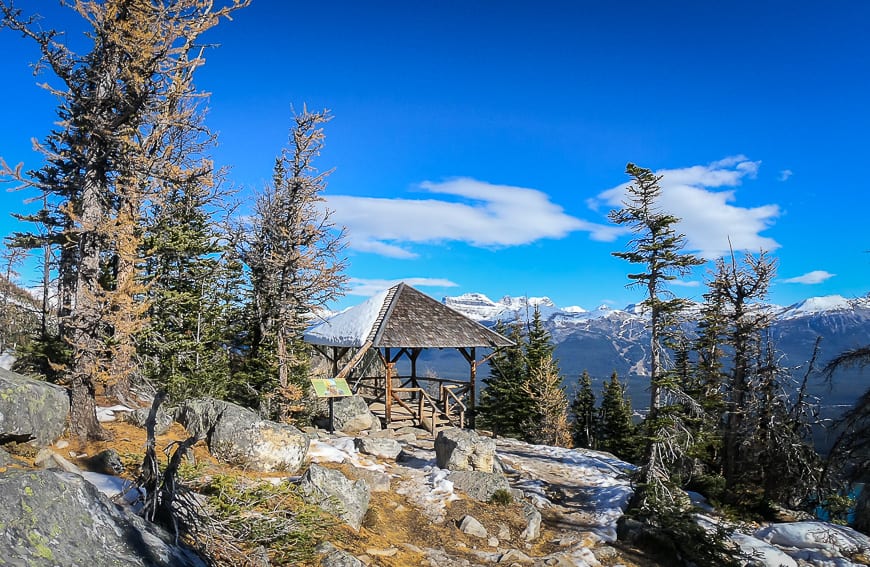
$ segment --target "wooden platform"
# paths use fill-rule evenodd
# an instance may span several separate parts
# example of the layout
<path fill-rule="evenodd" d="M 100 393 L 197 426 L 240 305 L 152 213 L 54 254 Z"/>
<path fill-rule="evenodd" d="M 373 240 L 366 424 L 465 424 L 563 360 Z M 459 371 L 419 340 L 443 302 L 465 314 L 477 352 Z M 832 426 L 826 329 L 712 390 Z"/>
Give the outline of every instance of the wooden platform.
<path fill-rule="evenodd" d="M 386 425 L 390 429 L 399 429 L 403 427 L 419 427 L 434 433 L 443 428 L 453 426 L 450 421 L 442 416 L 436 416 L 434 425 L 432 419 L 424 417 L 421 421 L 416 414 L 410 412 L 405 408 L 397 404 L 393 404 L 391 408 L 391 421 Z M 369 407 L 373 414 L 385 422 L 385 407 L 384 403 L 380 401 L 369 403 Z"/>

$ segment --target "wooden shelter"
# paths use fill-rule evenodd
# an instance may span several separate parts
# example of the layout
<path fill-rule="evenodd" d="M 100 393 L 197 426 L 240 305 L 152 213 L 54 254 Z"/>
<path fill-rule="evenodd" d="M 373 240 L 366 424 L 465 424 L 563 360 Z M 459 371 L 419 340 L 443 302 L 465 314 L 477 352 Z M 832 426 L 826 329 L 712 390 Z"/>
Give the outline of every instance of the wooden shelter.
<path fill-rule="evenodd" d="M 378 294 L 361 304 L 338 314 L 309 329 L 303 338 L 329 361 L 334 378 L 346 378 L 354 392 L 366 398 L 373 412 L 383 418 L 388 427 L 409 424 L 425 427 L 431 431 L 443 425 L 473 427 L 477 367 L 487 360 L 497 348 L 513 345 L 512 341 L 404 283 L 400 283 Z M 423 349 L 456 349 L 469 364 L 469 381 L 417 375 L 417 361 Z M 405 356 L 410 364 L 410 373 L 402 377 L 396 370 L 396 364 Z M 493 350 L 478 361 L 478 348 Z"/>

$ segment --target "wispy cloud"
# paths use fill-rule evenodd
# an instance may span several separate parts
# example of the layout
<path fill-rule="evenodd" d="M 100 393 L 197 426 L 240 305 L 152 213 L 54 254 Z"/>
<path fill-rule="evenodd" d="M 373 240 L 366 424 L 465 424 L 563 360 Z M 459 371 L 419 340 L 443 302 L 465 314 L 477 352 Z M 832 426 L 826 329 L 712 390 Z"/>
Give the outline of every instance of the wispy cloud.
<path fill-rule="evenodd" d="M 546 238 L 561 238 L 574 231 L 585 230 L 596 240 L 613 240 L 620 233 L 616 227 L 588 222 L 566 214 L 561 206 L 552 202 L 549 195 L 535 189 L 493 184 L 468 178 L 459 178 L 443 182 L 425 182 L 420 184 L 420 189 L 443 198 L 414 199 L 400 198 L 395 199 L 348 196 L 331 196 L 327 198 L 327 206 L 333 210 L 333 221 L 348 228 L 350 248 L 396 258 L 413 258 L 418 255 L 407 245 L 457 241 L 484 248 L 522 245 Z"/>
<path fill-rule="evenodd" d="M 453 287 L 457 287 L 458 284 L 447 279 L 439 278 L 409 277 L 395 280 L 387 279 L 377 279 L 349 278 L 349 288 L 348 295 L 369 297 L 373 295 L 397 284 L 403 282 L 414 287 L 436 287 L 440 288 Z"/>
<path fill-rule="evenodd" d="M 783 283 L 792 283 L 812 285 L 822 283 L 836 275 L 823 270 L 815 270 L 802 275 L 782 280 Z"/>
<path fill-rule="evenodd" d="M 781 171 L 778 179 L 782 182 L 786 181 L 793 175 L 793 171 L 789 169 L 785 169 Z"/>
<path fill-rule="evenodd" d="M 757 251 L 761 249 L 772 251 L 781 246 L 774 239 L 759 234 L 771 226 L 780 213 L 779 205 L 771 204 L 748 208 L 735 206 L 736 191 L 730 188 L 739 186 L 744 178 L 754 178 L 761 163 L 739 155 L 708 164 L 676 169 L 658 170 L 657 174 L 663 176 L 661 182 L 662 192 L 659 205 L 661 209 L 681 218 L 677 230 L 686 235 L 688 249 L 707 258 L 719 257 L 728 253 L 729 249 Z M 629 183 L 625 183 L 601 193 L 589 203 L 594 209 L 603 204 L 616 208 L 622 206 Z"/>
<path fill-rule="evenodd" d="M 671 284 L 677 286 L 694 288 L 700 286 L 701 282 L 694 280 L 687 281 L 685 280 L 674 280 L 669 282 Z"/>

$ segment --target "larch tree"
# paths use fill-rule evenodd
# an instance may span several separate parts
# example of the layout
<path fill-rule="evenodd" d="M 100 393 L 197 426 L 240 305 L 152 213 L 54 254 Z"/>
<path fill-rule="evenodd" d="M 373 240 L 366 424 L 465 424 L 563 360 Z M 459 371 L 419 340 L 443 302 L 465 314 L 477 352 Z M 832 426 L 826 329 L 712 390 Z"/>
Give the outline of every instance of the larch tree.
<path fill-rule="evenodd" d="M 331 170 L 319 171 L 313 163 L 323 147 L 323 126 L 333 118 L 328 110 L 313 112 L 304 109 L 294 115 L 289 146 L 276 161 L 272 181 L 257 198 L 254 214 L 240 239 L 240 257 L 250 270 L 254 317 L 251 356 L 266 361 L 264 383 L 259 386 L 269 391 L 259 391 L 260 401 L 273 408 L 266 411 L 287 420 L 292 409 L 302 398 L 307 379 L 308 352 L 301 339 L 312 312 L 342 295 L 346 278 L 344 274 L 345 260 L 341 255 L 344 247 L 344 232 L 331 222 L 331 213 L 324 205 L 323 193 Z"/>
<path fill-rule="evenodd" d="M 595 394 L 592 385 L 592 381 L 588 371 L 584 370 L 578 380 L 578 386 L 571 404 L 571 413 L 573 417 L 572 426 L 572 434 L 574 446 L 584 448 L 596 448 L 596 436 L 597 422 Z"/>
<path fill-rule="evenodd" d="M 522 387 L 522 393 L 532 400 L 532 415 L 523 424 L 524 436 L 527 442 L 562 447 L 571 447 L 570 427 L 567 412 L 567 399 L 558 366 L 552 356 L 548 355 L 531 368 Z"/>
<path fill-rule="evenodd" d="M 685 236 L 676 232 L 678 218 L 660 210 L 659 205 L 662 190 L 660 184 L 661 176 L 657 176 L 650 170 L 628 163 L 625 171 L 633 180 L 627 188 L 622 208 L 609 212 L 611 222 L 628 227 L 635 235 L 626 252 L 614 252 L 613 255 L 643 267 L 643 271 L 628 274 L 630 286 L 643 288 L 645 295 L 643 305 L 649 314 L 650 346 L 650 408 L 646 422 L 648 435 L 646 453 L 641 468 L 641 487 L 635 494 L 634 506 L 642 510 L 648 506 L 669 508 L 676 504 L 676 493 L 669 486 L 670 481 L 669 468 L 674 451 L 679 451 L 673 434 L 675 430 L 673 421 L 661 413 L 666 403 L 665 396 L 680 397 L 680 388 L 665 369 L 665 346 L 686 303 L 667 290 L 666 284 L 690 272 L 693 267 L 705 263 L 702 259 L 682 251 L 686 244 Z"/>
<path fill-rule="evenodd" d="M 60 239 L 61 298 L 60 331 L 70 350 L 63 374 L 71 393 L 71 430 L 78 438 L 100 438 L 105 435 L 95 415 L 96 386 L 104 386 L 123 396 L 135 369 L 135 338 L 148 322 L 137 270 L 142 241 L 143 206 L 162 199 L 168 186 L 211 176 L 210 162 L 191 156 L 185 143 L 206 136 L 196 102 L 202 95 L 193 88 L 193 72 L 205 62 L 197 38 L 250 0 L 230 0 L 222 7 L 197 0 L 180 0 L 170 3 L 141 0 L 80 1 L 66 4 L 90 26 L 91 51 L 80 56 L 61 41 L 62 35 L 53 30 L 45 31 L 7 2 L 0 3 L 4 25 L 34 40 L 42 52 L 42 62 L 60 80 L 60 86 L 47 88 L 60 99 L 58 128 L 40 145 L 47 163 L 27 181 L 44 194 Z"/>

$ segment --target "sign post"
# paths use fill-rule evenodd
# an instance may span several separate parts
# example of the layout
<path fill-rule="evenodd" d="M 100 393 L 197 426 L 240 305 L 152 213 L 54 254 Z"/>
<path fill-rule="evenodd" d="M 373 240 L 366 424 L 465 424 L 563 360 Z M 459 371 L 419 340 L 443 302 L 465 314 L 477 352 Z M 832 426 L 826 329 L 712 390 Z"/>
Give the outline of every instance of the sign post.
<path fill-rule="evenodd" d="M 353 395 L 350 387 L 344 378 L 312 378 L 311 381 L 317 397 L 322 398 L 327 398 L 329 407 L 329 432 L 334 433 L 334 400 L 338 397 L 347 397 Z"/>

